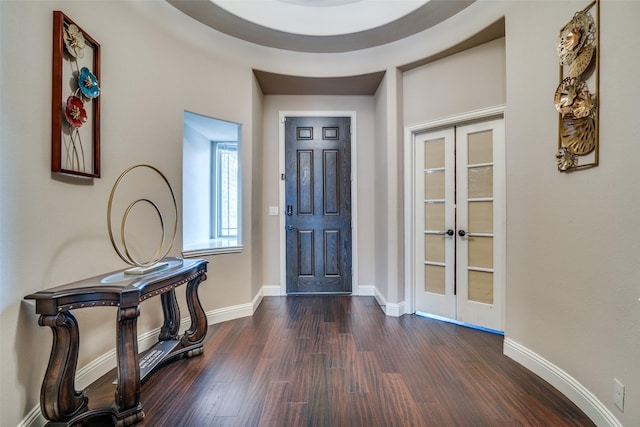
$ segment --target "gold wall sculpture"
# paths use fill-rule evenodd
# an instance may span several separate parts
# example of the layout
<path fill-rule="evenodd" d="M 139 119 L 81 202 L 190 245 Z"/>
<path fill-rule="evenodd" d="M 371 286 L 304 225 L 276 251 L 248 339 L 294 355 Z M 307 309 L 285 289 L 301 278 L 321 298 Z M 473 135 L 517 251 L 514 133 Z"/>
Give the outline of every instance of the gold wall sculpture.
<path fill-rule="evenodd" d="M 598 91 L 599 77 L 599 0 L 595 0 L 584 9 L 575 13 L 572 19 L 560 30 L 557 46 L 559 61 L 559 84 L 554 95 L 554 104 L 559 114 L 558 137 L 558 149 L 556 153 L 556 160 L 559 171 L 570 171 L 597 166 L 599 161 L 599 95 Z"/>

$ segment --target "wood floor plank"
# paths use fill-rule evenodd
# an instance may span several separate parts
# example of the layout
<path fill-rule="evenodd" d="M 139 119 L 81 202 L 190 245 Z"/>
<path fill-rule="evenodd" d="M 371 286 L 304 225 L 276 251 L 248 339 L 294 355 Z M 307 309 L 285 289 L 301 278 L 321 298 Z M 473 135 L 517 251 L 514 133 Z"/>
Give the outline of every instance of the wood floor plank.
<path fill-rule="evenodd" d="M 257 426 L 259 422 L 264 406 L 265 401 L 269 388 L 272 368 L 274 363 L 273 359 L 259 359 L 250 384 L 244 398 L 242 399 L 238 415 L 239 425 L 246 426 Z"/>
<path fill-rule="evenodd" d="M 331 406 L 329 398 L 329 390 L 326 355 L 321 353 L 311 353 L 310 360 L 303 370 L 307 373 L 307 387 L 309 390 L 309 413 L 308 426 L 317 427 L 327 426 L 331 425 L 330 421 L 331 413 Z"/>
<path fill-rule="evenodd" d="M 413 398 L 413 395 L 405 384 L 404 379 L 400 374 L 392 373 L 383 373 L 380 392 L 381 396 L 380 400 L 384 405 L 383 413 L 385 418 L 384 423 L 389 426 L 395 425 L 398 426 L 418 426 L 424 418 L 420 412 Z"/>
<path fill-rule="evenodd" d="M 372 297 L 326 296 L 265 297 L 253 316 L 210 326 L 203 355 L 167 365 L 142 385 L 142 400 L 146 416 L 139 426 L 204 427 L 214 426 L 261 427 L 388 427 L 393 426 L 412 427 L 590 427 L 595 426 L 573 403 L 544 381 L 502 354 L 503 337 L 417 316 L 387 317 Z"/>
<path fill-rule="evenodd" d="M 283 417 L 284 413 L 283 408 L 287 402 L 288 390 L 288 383 L 283 381 L 272 381 L 269 385 L 264 399 L 264 403 L 258 426 L 266 426 L 285 425 Z"/>

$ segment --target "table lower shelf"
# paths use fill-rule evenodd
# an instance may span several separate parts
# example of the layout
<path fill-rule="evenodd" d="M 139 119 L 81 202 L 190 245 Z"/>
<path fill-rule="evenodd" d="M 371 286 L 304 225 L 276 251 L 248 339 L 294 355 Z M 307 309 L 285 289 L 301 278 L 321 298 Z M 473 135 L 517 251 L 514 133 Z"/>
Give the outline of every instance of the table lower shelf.
<path fill-rule="evenodd" d="M 178 357 L 182 355 L 180 351 L 173 352 L 179 346 L 180 341 L 176 339 L 174 340 L 170 340 L 160 341 L 148 350 L 142 353 L 139 361 L 141 382 L 144 382 L 146 377 L 153 373 L 154 369 L 160 365 Z M 113 384 L 117 384 L 117 377 L 113 382 Z"/>
<path fill-rule="evenodd" d="M 91 419 L 91 427 L 113 426 L 116 418 L 125 416 L 127 414 L 119 414 L 113 402 L 113 398 L 116 392 L 117 381 L 117 369 L 112 369 L 82 391 L 88 399 L 86 410 L 78 414 L 67 422 L 48 422 L 47 427 L 67 427 L 84 424 Z M 164 365 L 184 357 L 192 357 L 203 353 L 202 344 L 181 348 L 180 340 L 172 339 L 158 342 L 151 348 L 141 353 L 139 359 L 141 384 Z M 130 411 L 133 415 L 137 412 L 141 413 L 140 420 L 144 417 L 141 406 Z"/>

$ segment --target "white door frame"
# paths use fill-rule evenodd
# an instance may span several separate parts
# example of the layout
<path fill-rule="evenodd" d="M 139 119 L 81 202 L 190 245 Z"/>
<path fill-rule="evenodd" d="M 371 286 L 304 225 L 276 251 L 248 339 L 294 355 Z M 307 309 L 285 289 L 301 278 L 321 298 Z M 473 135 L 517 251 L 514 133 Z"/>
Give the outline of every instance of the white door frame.
<path fill-rule="evenodd" d="M 479 120 L 505 116 L 506 105 L 500 105 L 456 115 L 405 127 L 404 136 L 404 157 L 403 161 L 404 167 L 404 243 L 405 263 L 404 267 L 405 277 L 405 314 L 415 314 L 415 278 L 413 265 L 414 259 L 414 247 L 415 225 L 413 212 L 415 208 L 414 203 L 415 178 L 413 173 L 414 145 L 417 134 L 435 130 L 439 128 L 457 125 Z M 506 196 L 505 176 L 501 181 L 502 193 Z M 506 237 L 506 221 L 503 220 L 501 234 Z M 502 211 L 506 212 L 506 197 L 502 197 Z M 502 251 L 504 257 L 506 256 L 506 251 Z M 499 159 L 504 163 L 506 159 Z M 503 258 L 502 265 L 506 265 Z M 502 286 L 503 293 L 506 287 Z M 504 294 L 501 300 L 505 301 Z M 503 306 L 503 317 L 505 310 Z"/>
<path fill-rule="evenodd" d="M 349 117 L 351 121 L 351 216 L 352 232 L 351 236 L 352 242 L 352 295 L 360 295 L 358 276 L 358 239 L 357 226 L 358 222 L 357 207 L 357 162 L 356 111 L 311 111 L 305 110 L 301 111 L 279 111 L 279 170 L 282 177 L 285 173 L 285 117 Z M 280 295 L 286 295 L 286 224 L 285 211 L 284 207 L 286 203 L 285 185 L 285 181 L 281 179 L 279 189 L 280 258 Z"/>

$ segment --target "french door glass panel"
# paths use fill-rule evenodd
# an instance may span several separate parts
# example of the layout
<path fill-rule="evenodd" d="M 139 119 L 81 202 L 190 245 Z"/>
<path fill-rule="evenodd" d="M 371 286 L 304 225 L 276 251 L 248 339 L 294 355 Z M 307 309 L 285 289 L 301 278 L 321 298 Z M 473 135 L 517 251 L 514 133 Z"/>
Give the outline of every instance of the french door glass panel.
<path fill-rule="evenodd" d="M 415 245 L 416 311 L 439 315 L 502 331 L 502 270 L 503 236 L 494 234 L 501 231 L 502 209 L 502 164 L 495 160 L 503 158 L 502 149 L 504 139 L 502 119 L 455 127 L 416 135 L 414 141 L 415 225 L 416 237 Z M 454 235 L 446 234 L 450 229 Z"/>
<path fill-rule="evenodd" d="M 469 201 L 467 206 L 468 208 L 468 231 L 471 233 L 493 233 L 493 201 Z"/>
<path fill-rule="evenodd" d="M 429 170 L 425 171 L 425 190 L 424 194 L 425 200 L 444 200 L 445 196 L 445 173 L 444 169 L 442 170 Z"/>
<path fill-rule="evenodd" d="M 489 198 L 493 197 L 493 166 L 470 166 L 468 168 L 468 198 Z"/>
<path fill-rule="evenodd" d="M 433 132 L 422 135 L 415 149 L 415 157 L 420 165 L 415 170 L 416 193 L 418 198 L 416 205 L 416 226 L 420 234 L 419 242 L 416 241 L 416 263 L 414 273 L 420 284 L 416 290 L 417 296 L 429 312 L 448 317 L 455 315 L 455 306 L 452 302 L 454 297 L 454 239 L 445 232 L 456 227 L 452 222 L 454 208 L 454 160 L 453 153 L 454 131 L 450 130 Z"/>
<path fill-rule="evenodd" d="M 497 330 L 503 330 L 503 309 L 502 260 L 504 236 L 500 235 L 502 229 L 503 165 L 500 161 L 503 157 L 504 136 L 502 119 L 456 127 L 457 203 L 456 218 L 458 229 L 466 231 L 464 236 L 458 236 L 456 242 L 457 320 Z"/>
<path fill-rule="evenodd" d="M 425 209 L 424 217 L 425 219 L 425 229 L 430 230 L 444 230 L 445 226 L 445 204 L 442 200 L 442 202 L 438 202 L 424 203 Z"/>
<path fill-rule="evenodd" d="M 439 295 L 446 295 L 446 286 L 445 267 L 441 266 L 425 264 L 424 269 L 424 288 L 423 292 L 427 292 Z"/>

